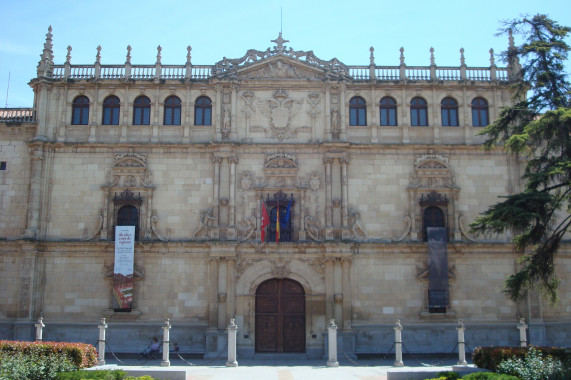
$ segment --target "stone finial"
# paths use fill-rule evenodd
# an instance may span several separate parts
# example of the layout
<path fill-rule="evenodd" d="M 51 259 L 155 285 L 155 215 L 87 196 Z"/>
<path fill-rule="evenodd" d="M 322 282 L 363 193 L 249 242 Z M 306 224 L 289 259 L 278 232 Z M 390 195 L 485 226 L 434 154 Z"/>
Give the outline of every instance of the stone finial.
<path fill-rule="evenodd" d="M 403 327 L 400 320 L 397 320 L 395 324 L 394 328 L 398 330 L 402 330 L 403 328 Z"/>
<path fill-rule="evenodd" d="M 371 46 L 369 50 L 370 50 L 370 65 L 375 65 L 374 49 L 375 48 Z"/>
<path fill-rule="evenodd" d="M 190 65 L 191 63 L 191 51 L 192 49 L 190 45 L 188 46 L 187 47 L 187 52 L 186 59 L 186 63 Z"/>
<path fill-rule="evenodd" d="M 399 49 L 400 53 L 400 65 L 405 65 L 404 48 L 405 47 L 402 47 Z"/>
<path fill-rule="evenodd" d="M 126 64 L 131 64 L 131 52 L 132 48 L 129 44 L 127 47 L 126 63 L 125 61 Z"/>
<path fill-rule="evenodd" d="M 44 48 L 40 56 L 40 60 L 38 63 L 38 75 L 46 75 L 50 71 L 49 66 L 53 65 L 53 61 L 54 57 L 53 54 L 52 33 L 52 29 L 51 24 L 48 29 L 48 33 L 46 35 L 46 39 L 44 44 Z"/>
<path fill-rule="evenodd" d="M 97 46 L 96 63 L 99 64 L 100 64 L 101 60 L 101 49 L 102 49 L 101 45 L 99 45 Z"/>
<path fill-rule="evenodd" d="M 159 44 L 159 46 L 157 46 L 157 59 L 156 63 L 159 64 L 161 63 L 161 54 L 162 48 Z"/>
<path fill-rule="evenodd" d="M 464 52 L 464 48 L 461 48 L 460 51 L 461 56 L 460 60 L 461 66 L 466 66 L 465 61 Z"/>
<path fill-rule="evenodd" d="M 508 48 L 511 49 L 515 48 L 513 33 L 512 29 L 509 29 L 509 35 L 508 40 L 509 44 Z"/>
<path fill-rule="evenodd" d="M 433 66 L 435 65 L 434 50 L 434 49 L 432 46 L 430 49 L 430 65 Z"/>
<path fill-rule="evenodd" d="M 464 324 L 463 324 L 462 320 L 458 320 L 457 323 L 457 328 L 464 328 Z"/>
<path fill-rule="evenodd" d="M 66 62 L 68 64 L 72 63 L 71 62 L 71 54 L 72 48 L 69 44 L 67 47 Z"/>
<path fill-rule="evenodd" d="M 495 66 L 495 64 L 494 51 L 492 47 L 489 51 L 490 55 L 490 66 Z"/>
<path fill-rule="evenodd" d="M 278 36 L 279 37 L 274 40 L 269 41 L 272 42 L 276 43 L 277 46 L 273 49 L 276 49 L 278 53 L 282 53 L 284 50 L 284 43 L 291 42 L 288 40 L 286 40 L 282 38 L 282 33 L 280 32 Z"/>

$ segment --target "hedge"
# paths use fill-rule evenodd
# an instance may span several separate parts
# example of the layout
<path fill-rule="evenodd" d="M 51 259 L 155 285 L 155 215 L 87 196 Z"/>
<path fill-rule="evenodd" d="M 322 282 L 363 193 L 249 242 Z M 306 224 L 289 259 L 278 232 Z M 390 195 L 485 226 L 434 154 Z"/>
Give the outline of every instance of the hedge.
<path fill-rule="evenodd" d="M 477 347 L 474 351 L 472 357 L 473 362 L 477 367 L 487 369 L 496 373 L 498 364 L 507 359 L 514 358 L 523 359 L 528 351 L 529 347 L 490 346 L 492 347 Z M 565 348 L 551 347 L 542 347 L 534 346 L 535 349 L 546 355 L 549 355 L 560 360 L 564 363 L 571 360 L 571 354 Z"/>
<path fill-rule="evenodd" d="M 72 361 L 75 366 L 80 369 L 92 367 L 97 364 L 97 351 L 93 345 L 81 343 L 55 342 L 38 342 L 16 341 L 12 341 L 0 340 L 0 352 L 11 353 L 20 352 L 24 354 L 47 356 L 55 354 L 60 354 L 65 353 Z"/>

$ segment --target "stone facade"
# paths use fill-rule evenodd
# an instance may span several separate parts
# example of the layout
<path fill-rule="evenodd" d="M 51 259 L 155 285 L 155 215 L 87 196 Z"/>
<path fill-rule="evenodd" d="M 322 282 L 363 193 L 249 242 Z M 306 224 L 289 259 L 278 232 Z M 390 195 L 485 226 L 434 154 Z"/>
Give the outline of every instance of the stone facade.
<path fill-rule="evenodd" d="M 256 351 L 256 290 L 265 280 L 290 279 L 302 285 L 305 298 L 303 351 L 309 356 L 324 356 L 328 322 L 335 318 L 344 354 L 386 353 L 392 346 L 395 320 L 403 321 L 403 340 L 409 352 L 449 352 L 455 344 L 457 318 L 464 321 L 468 346 L 519 344 L 518 318 L 527 319 L 532 344 L 564 345 L 571 338 L 570 249 L 565 242 L 556 265 L 561 279 L 561 302 L 552 308 L 537 293 L 516 304 L 502 293 L 504 279 L 516 269 L 518 255 L 507 236 L 471 237 L 467 225 L 500 196 L 519 191 L 522 166 L 518 158 L 507 155 L 500 149 L 484 151 L 478 112 L 493 120 L 502 106 L 511 103 L 510 81 L 517 75 L 517 61 L 504 68 L 496 67 L 492 53 L 490 68 L 467 68 L 461 51 L 460 67 L 435 66 L 413 67 L 406 65 L 402 48 L 400 66 L 376 66 L 373 48 L 368 66 L 348 66 L 335 59 L 324 61 L 311 53 L 287 48 L 281 34 L 266 51 L 250 50 L 241 58 L 223 60 L 211 66 L 192 65 L 190 46 L 185 66 L 162 66 L 160 46 L 155 65 L 131 65 L 130 48 L 124 65 L 102 65 L 99 48 L 94 65 L 72 65 L 70 53 L 62 66 L 54 64 L 49 30 L 36 77 L 31 82 L 35 95 L 33 110 L 0 110 L 0 161 L 7 163 L 0 173 L 0 338 L 32 339 L 34 318 L 44 316 L 44 339 L 96 342 L 99 318 L 108 317 L 107 341 L 115 352 L 137 352 L 153 335 L 159 336 L 163 318 L 171 319 L 171 337 L 184 351 L 214 356 L 225 347 L 225 328 L 232 317 L 238 326 L 238 355 L 252 356 Z M 138 235 L 135 250 L 133 308 L 126 312 L 112 309 L 114 230 L 122 204 L 136 207 Z M 438 209 L 447 232 L 448 302 L 444 309 L 430 308 L 428 250 L 425 235 L 429 207 Z M 261 241 L 262 198 L 270 207 L 280 201 L 282 212 L 292 199 L 286 241 Z M 113 111 L 106 102 L 112 96 L 120 101 Z M 417 98 L 425 102 L 418 111 L 411 105 Z M 395 104 L 384 108 L 381 100 L 391 98 Z M 450 113 L 443 100 L 454 100 Z M 477 99 L 485 101 L 485 107 L 478 109 Z"/>

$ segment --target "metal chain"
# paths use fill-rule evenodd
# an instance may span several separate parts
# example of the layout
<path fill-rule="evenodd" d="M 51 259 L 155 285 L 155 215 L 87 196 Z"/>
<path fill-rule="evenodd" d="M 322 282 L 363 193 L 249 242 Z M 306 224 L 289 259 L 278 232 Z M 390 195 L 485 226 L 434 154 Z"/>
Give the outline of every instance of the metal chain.
<path fill-rule="evenodd" d="M 208 365 L 210 364 L 216 360 L 218 360 L 226 348 L 227 348 L 228 342 L 226 342 L 224 346 L 217 355 L 217 356 L 213 358 L 209 361 L 205 363 L 202 363 L 199 365 L 204 366 Z M 178 353 L 175 354 L 180 358 L 180 359 L 186 363 L 191 366 L 200 366 L 197 364 L 195 364 L 185 359 Z"/>

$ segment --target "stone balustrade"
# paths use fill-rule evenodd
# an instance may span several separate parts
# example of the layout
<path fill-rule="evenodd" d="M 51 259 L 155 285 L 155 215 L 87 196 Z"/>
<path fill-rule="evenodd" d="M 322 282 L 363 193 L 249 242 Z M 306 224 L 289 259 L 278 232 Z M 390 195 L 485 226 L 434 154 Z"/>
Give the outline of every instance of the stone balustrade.
<path fill-rule="evenodd" d="M 0 123 L 32 123 L 36 122 L 36 113 L 35 109 L 27 108 L 0 108 Z"/>
<path fill-rule="evenodd" d="M 356 81 L 397 81 L 401 80 L 414 81 L 460 81 L 465 80 L 481 82 L 499 81 L 508 82 L 508 69 L 492 67 L 466 67 L 464 71 L 459 67 L 436 67 L 433 74 L 430 66 L 405 66 L 403 71 L 400 66 L 374 66 L 372 71 L 370 66 L 348 66 L 349 72 L 349 77 Z M 98 73 L 95 66 L 83 65 L 70 65 L 67 71 L 64 65 L 54 65 L 51 74 L 52 79 L 130 79 L 137 80 L 152 79 L 181 80 L 185 79 L 196 80 L 204 80 L 214 76 L 214 65 L 193 65 L 189 71 L 185 65 L 130 65 L 130 75 L 127 75 L 126 65 L 101 65 Z"/>

